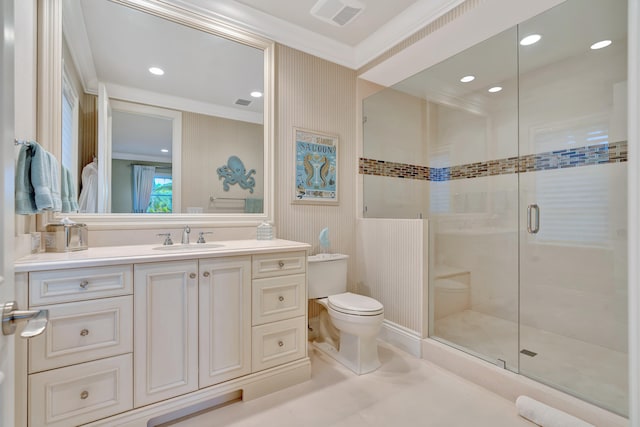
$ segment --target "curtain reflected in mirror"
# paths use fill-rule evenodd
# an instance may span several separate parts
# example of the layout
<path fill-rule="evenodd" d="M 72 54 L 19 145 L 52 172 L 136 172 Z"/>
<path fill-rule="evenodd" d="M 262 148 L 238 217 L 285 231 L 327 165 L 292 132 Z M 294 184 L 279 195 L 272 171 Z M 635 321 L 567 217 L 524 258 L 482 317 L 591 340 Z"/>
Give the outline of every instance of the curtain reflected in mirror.
<path fill-rule="evenodd" d="M 147 213 L 151 205 L 151 197 L 154 186 L 154 182 L 156 167 L 152 166 L 132 165 L 133 179 L 133 213 Z"/>

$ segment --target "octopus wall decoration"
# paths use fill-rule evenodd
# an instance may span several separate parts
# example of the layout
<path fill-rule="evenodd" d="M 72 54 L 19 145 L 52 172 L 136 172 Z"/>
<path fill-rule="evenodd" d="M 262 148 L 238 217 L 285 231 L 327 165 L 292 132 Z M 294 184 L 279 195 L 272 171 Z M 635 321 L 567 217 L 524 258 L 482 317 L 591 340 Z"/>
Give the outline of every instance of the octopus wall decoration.
<path fill-rule="evenodd" d="M 231 185 L 238 184 L 243 189 L 248 189 L 250 193 L 254 193 L 255 179 L 252 175 L 256 173 L 256 169 L 252 169 L 247 172 L 241 159 L 236 156 L 230 156 L 226 164 L 216 169 L 219 179 L 224 179 L 223 186 L 224 191 L 229 191 Z"/>

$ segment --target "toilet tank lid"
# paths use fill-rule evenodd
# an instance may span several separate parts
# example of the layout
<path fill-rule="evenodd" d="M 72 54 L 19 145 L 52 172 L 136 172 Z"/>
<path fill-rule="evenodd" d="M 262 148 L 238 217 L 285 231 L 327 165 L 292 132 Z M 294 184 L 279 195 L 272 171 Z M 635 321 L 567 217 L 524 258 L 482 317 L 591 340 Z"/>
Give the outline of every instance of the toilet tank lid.
<path fill-rule="evenodd" d="M 373 298 L 348 292 L 339 294 L 328 296 L 328 302 L 329 306 L 339 311 L 343 310 L 347 310 L 351 312 L 359 312 L 366 313 L 383 311 L 383 306 L 380 302 Z"/>
<path fill-rule="evenodd" d="M 345 259 L 349 258 L 349 256 L 345 254 L 342 254 L 337 253 L 333 254 L 319 254 L 307 257 L 308 262 L 322 262 L 338 260 Z"/>

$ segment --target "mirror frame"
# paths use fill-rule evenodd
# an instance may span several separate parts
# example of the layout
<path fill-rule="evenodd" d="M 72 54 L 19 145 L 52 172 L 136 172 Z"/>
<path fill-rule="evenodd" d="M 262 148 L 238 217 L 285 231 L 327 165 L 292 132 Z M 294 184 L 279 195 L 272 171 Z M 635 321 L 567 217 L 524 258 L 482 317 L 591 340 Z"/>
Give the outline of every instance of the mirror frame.
<path fill-rule="evenodd" d="M 264 146 L 264 199 L 263 214 L 234 213 L 214 214 L 109 214 L 50 213 L 41 215 L 38 223 L 40 227 L 48 223 L 58 222 L 64 217 L 86 224 L 91 229 L 99 230 L 180 228 L 186 224 L 202 227 L 253 227 L 264 221 L 273 221 L 274 216 L 274 61 L 275 42 L 253 34 L 208 15 L 157 0 L 108 0 L 194 29 L 263 50 L 264 54 L 264 120 L 263 124 Z M 61 154 L 62 31 L 62 0 L 38 1 L 38 40 L 37 141 L 59 159 Z"/>

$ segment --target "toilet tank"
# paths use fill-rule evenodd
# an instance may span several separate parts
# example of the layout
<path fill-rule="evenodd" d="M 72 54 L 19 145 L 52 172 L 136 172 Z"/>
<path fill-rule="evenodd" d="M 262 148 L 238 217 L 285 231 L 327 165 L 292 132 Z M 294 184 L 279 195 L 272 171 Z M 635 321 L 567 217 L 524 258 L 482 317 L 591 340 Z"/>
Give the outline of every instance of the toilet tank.
<path fill-rule="evenodd" d="M 348 255 L 340 254 L 319 254 L 307 257 L 308 263 L 307 277 L 308 283 L 308 298 L 311 299 L 327 297 L 328 296 L 343 293 L 347 291 L 347 265 Z"/>

